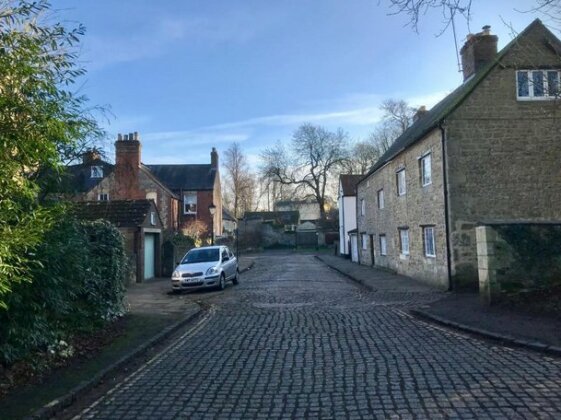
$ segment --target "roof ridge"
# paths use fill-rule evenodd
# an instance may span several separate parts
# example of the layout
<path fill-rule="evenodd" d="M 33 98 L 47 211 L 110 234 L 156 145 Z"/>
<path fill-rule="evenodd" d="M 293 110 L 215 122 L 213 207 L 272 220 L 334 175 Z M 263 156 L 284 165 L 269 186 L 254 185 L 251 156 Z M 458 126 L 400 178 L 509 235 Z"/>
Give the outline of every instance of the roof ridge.
<path fill-rule="evenodd" d="M 394 158 L 404 150 L 410 147 L 418 140 L 424 136 L 433 129 L 461 104 L 473 91 L 479 84 L 491 71 L 519 40 L 537 25 L 541 25 L 542 28 L 546 30 L 548 35 L 559 42 L 558 38 L 543 24 L 538 17 L 504 47 L 500 50 L 490 62 L 466 80 L 432 107 L 424 116 L 416 121 L 403 133 L 397 138 L 388 149 L 376 162 L 358 183 L 359 184 L 372 174 Z M 413 136 L 413 140 L 405 141 L 416 129 L 420 129 L 419 133 Z M 445 106 L 441 111 L 437 108 Z M 404 140 L 406 144 L 400 145 Z M 458 95 L 457 99 L 454 95 Z M 446 103 L 450 100 L 450 104 Z"/>

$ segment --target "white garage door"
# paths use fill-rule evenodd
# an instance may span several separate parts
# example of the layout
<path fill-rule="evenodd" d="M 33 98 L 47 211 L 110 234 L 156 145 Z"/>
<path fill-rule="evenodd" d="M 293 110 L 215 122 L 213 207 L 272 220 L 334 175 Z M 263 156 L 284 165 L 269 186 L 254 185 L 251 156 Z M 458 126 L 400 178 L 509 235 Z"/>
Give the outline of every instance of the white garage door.
<path fill-rule="evenodd" d="M 358 262 L 358 236 L 356 235 L 352 235 L 350 236 L 351 240 L 351 260 L 354 262 Z"/>
<path fill-rule="evenodd" d="M 144 280 L 149 279 L 155 277 L 155 256 L 156 234 L 145 234 L 144 253 Z"/>

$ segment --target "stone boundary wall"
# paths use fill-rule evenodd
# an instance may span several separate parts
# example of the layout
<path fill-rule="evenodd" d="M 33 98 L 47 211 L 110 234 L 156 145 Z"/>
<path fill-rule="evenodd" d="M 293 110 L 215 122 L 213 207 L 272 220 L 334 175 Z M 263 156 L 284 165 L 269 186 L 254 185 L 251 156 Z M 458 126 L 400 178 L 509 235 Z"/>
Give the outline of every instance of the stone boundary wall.
<path fill-rule="evenodd" d="M 561 222 L 527 223 L 490 223 L 476 227 L 477 252 L 479 279 L 479 291 L 482 301 L 487 304 L 508 299 L 509 295 L 531 290 L 544 289 L 561 284 Z"/>

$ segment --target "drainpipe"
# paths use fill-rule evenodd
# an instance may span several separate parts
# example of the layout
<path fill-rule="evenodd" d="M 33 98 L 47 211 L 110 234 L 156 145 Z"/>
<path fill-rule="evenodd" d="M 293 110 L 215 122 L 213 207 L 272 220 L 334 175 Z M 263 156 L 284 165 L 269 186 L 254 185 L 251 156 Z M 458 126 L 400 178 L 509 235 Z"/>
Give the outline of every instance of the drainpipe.
<path fill-rule="evenodd" d="M 447 153 L 446 149 L 447 129 L 446 121 L 442 121 L 439 126 L 441 133 L 441 140 L 443 175 L 444 203 L 445 220 L 446 238 L 446 251 L 447 265 L 448 287 L 448 291 L 452 291 L 451 272 L 451 261 L 450 236 L 449 216 L 448 193 L 447 168 L 447 159 L 446 161 Z"/>

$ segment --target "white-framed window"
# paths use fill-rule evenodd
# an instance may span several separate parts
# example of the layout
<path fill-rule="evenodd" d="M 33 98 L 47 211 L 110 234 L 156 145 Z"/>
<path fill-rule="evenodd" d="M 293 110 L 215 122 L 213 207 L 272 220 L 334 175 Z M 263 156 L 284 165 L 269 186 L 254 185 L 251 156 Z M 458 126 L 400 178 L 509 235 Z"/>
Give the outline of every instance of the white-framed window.
<path fill-rule="evenodd" d="M 367 234 L 365 233 L 364 233 L 361 235 L 362 239 L 362 248 L 363 250 L 367 250 L 368 248 L 368 239 L 369 239 Z"/>
<path fill-rule="evenodd" d="M 553 69 L 551 70 L 520 70 L 516 71 L 517 100 L 549 100 L 557 98 L 560 96 L 560 83 L 561 71 Z"/>
<path fill-rule="evenodd" d="M 188 192 L 183 194 L 183 210 L 184 214 L 196 214 L 197 212 L 197 193 L 195 192 Z"/>
<path fill-rule="evenodd" d="M 378 208 L 380 209 L 384 209 L 384 204 L 385 206 L 384 199 L 384 191 L 385 190 L 381 189 L 379 191 L 378 189 L 377 196 Z"/>
<path fill-rule="evenodd" d="M 109 201 L 109 194 L 107 193 L 99 193 L 97 198 L 99 202 L 100 201 Z"/>
<path fill-rule="evenodd" d="M 103 167 L 98 165 L 93 165 L 95 166 L 91 166 L 91 178 L 103 178 Z"/>
<path fill-rule="evenodd" d="M 424 252 L 425 256 L 430 257 L 436 257 L 435 242 L 435 228 L 432 226 L 424 226 L 423 229 L 423 236 Z"/>
<path fill-rule="evenodd" d="M 421 182 L 422 186 L 426 186 L 432 184 L 432 165 L 431 152 L 421 157 L 419 161 L 420 165 L 421 177 Z"/>
<path fill-rule="evenodd" d="M 150 224 L 154 226 L 155 224 L 156 226 L 156 216 L 155 212 L 152 211 L 150 214 Z"/>
<path fill-rule="evenodd" d="M 387 242 L 386 235 L 384 234 L 380 234 L 379 237 L 380 251 L 380 255 L 384 256 L 387 255 Z"/>
<path fill-rule="evenodd" d="M 409 255 L 409 229 L 399 229 L 400 245 L 400 251 L 402 255 Z"/>
<path fill-rule="evenodd" d="M 397 194 L 398 196 L 402 196 L 406 194 L 406 174 L 405 169 L 400 169 L 396 174 Z"/>
<path fill-rule="evenodd" d="M 361 212 L 361 216 L 364 216 L 366 212 L 366 204 L 364 199 L 361 199 L 360 202 Z"/>

